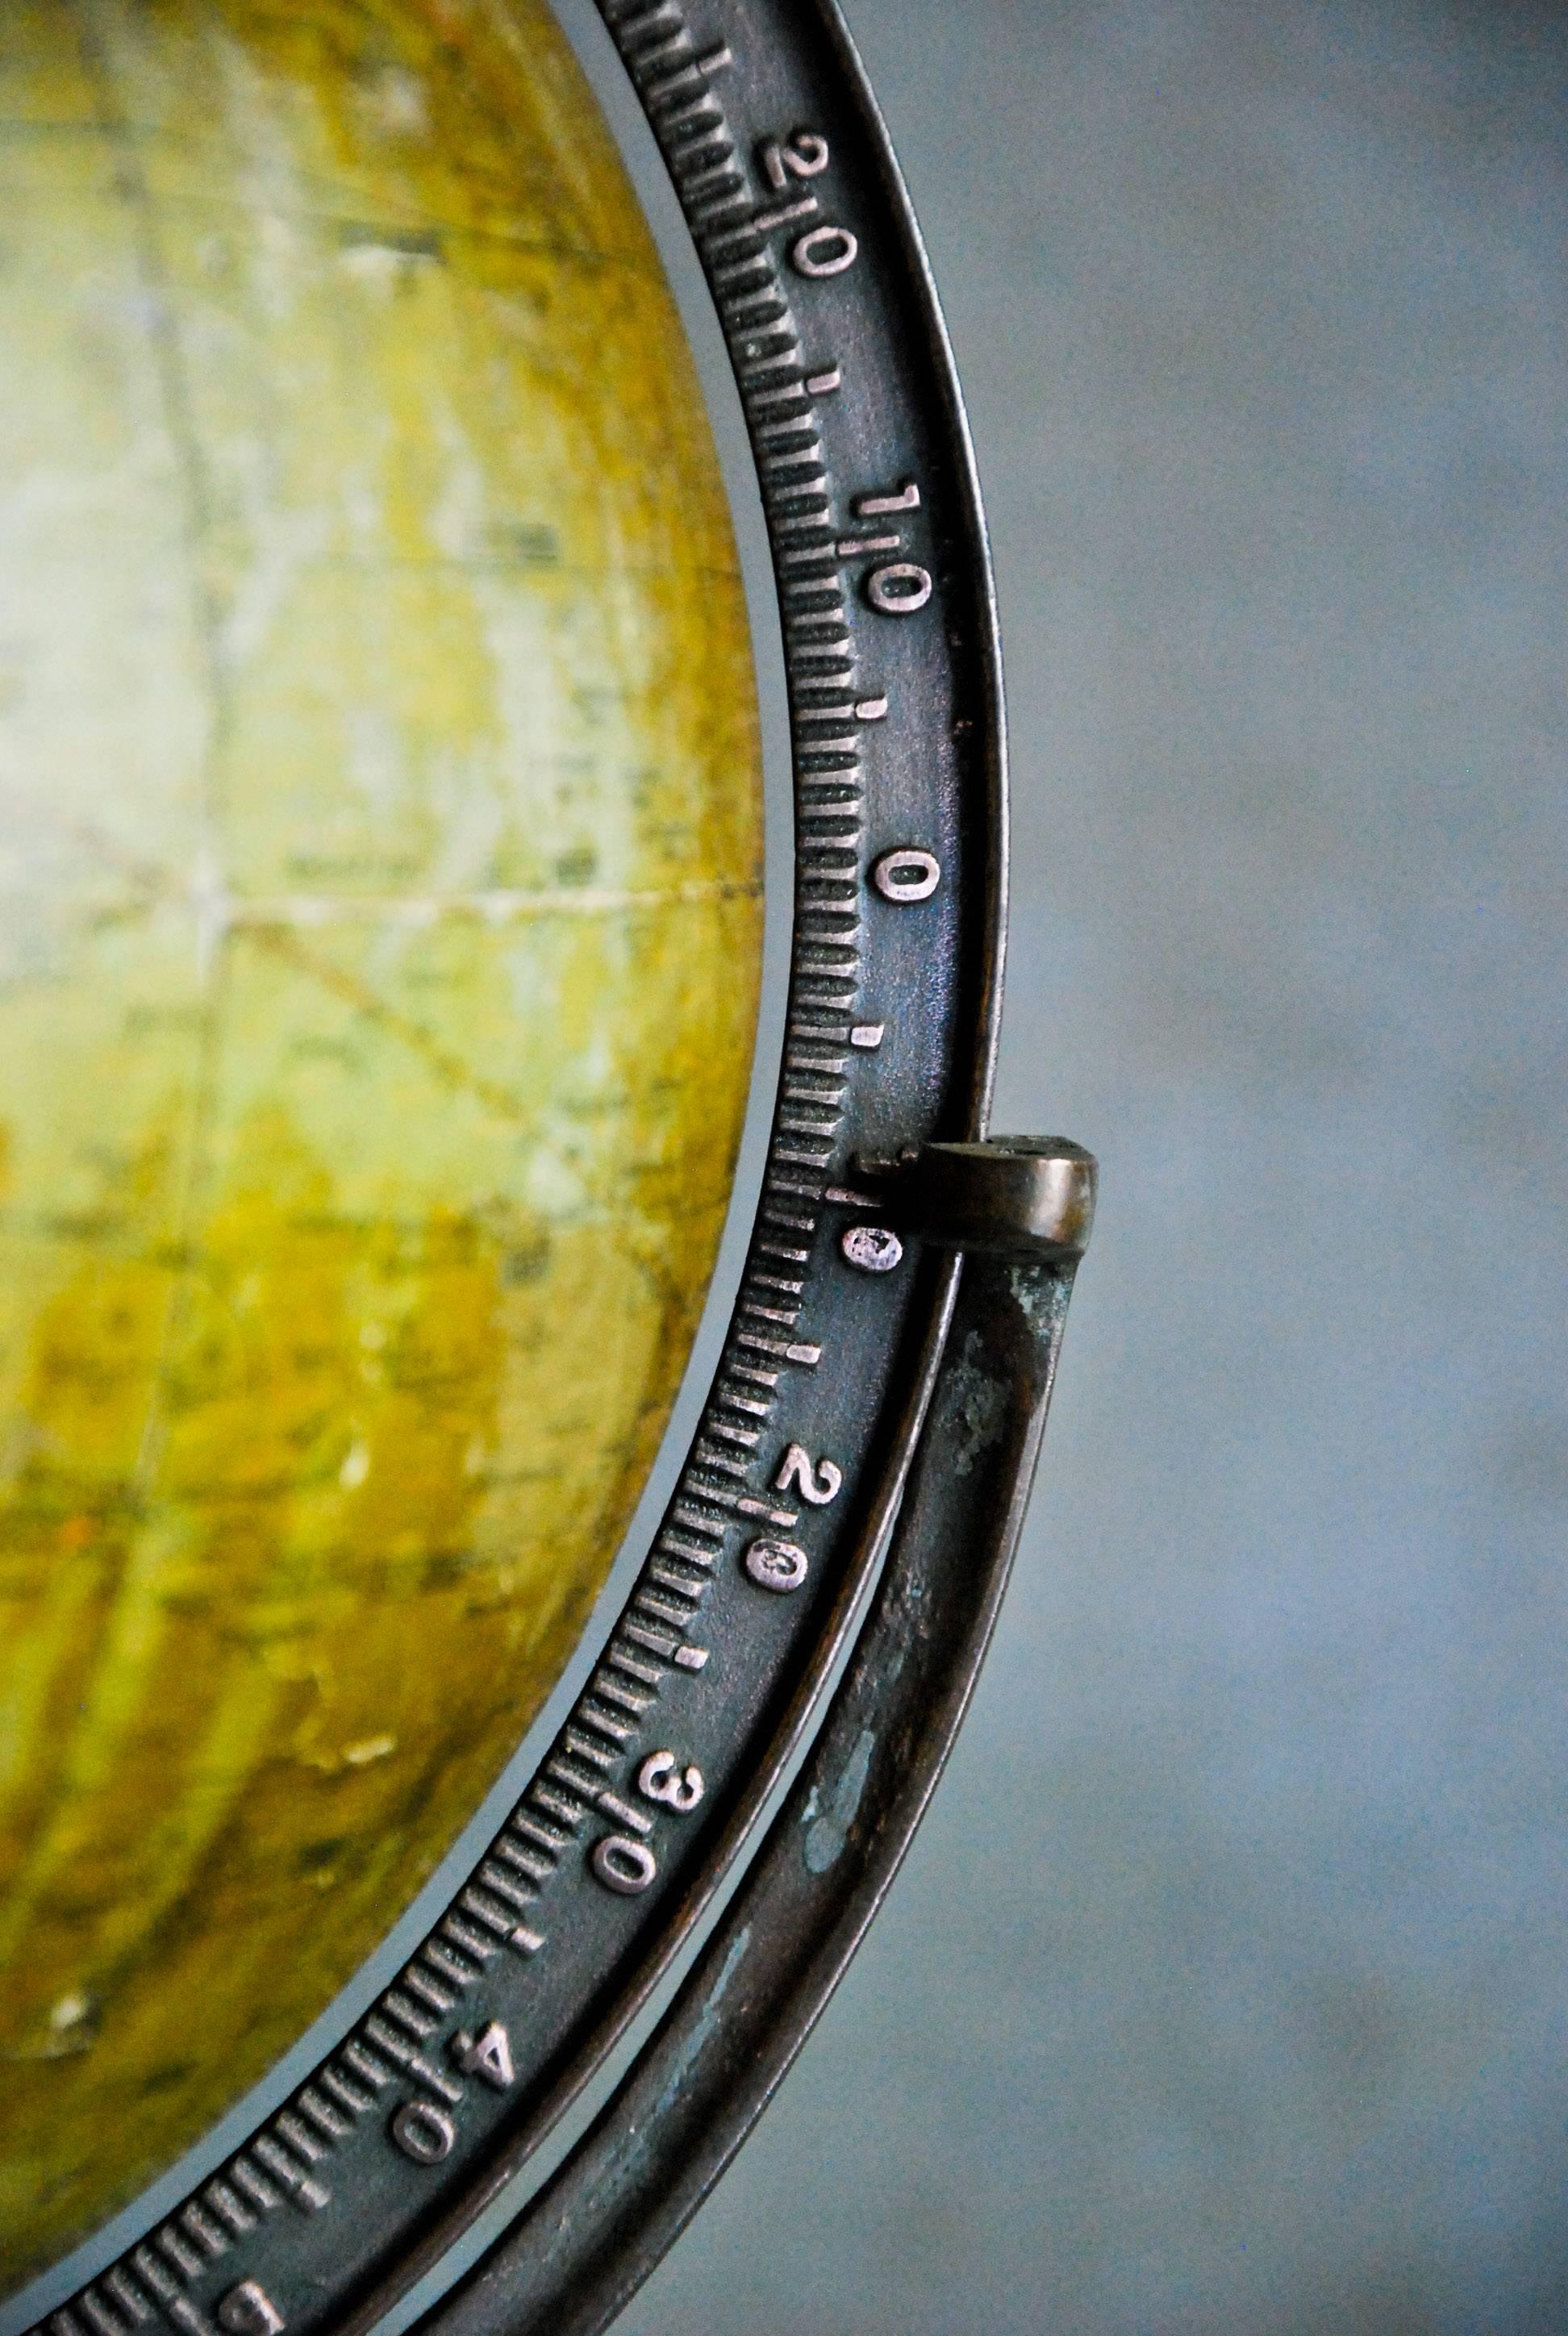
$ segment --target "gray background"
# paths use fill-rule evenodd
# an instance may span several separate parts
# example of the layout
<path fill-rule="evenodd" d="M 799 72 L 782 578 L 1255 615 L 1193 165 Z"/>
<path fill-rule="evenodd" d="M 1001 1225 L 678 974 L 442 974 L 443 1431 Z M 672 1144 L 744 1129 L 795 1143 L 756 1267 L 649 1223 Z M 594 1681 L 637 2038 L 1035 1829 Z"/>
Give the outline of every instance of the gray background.
<path fill-rule="evenodd" d="M 1105 1201 L 1070 1326 L 1057 1413 L 1017 1585 L 969 1727 L 899 1889 L 777 2106 L 701 2218 L 620 2323 L 621 2336 L 990 2336 L 1174 2331 L 1286 2336 L 1568 2330 L 1563 1851 L 1564 1415 L 1563 769 L 1564 36 L 1553 16 L 1517 10 L 1153 0 L 848 0 L 923 219 L 967 384 L 995 534 L 1014 718 L 1018 891 L 998 1124 L 1074 1134 L 1103 1155 Z"/>

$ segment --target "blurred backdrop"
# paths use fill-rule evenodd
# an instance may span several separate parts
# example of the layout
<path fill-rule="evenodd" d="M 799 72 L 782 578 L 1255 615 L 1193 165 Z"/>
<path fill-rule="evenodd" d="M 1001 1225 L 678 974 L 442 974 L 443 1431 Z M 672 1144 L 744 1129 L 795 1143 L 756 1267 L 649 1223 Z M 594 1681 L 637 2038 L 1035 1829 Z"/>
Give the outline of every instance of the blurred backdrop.
<path fill-rule="evenodd" d="M 846 0 L 923 219 L 968 392 L 993 526 L 1011 684 L 1018 890 L 997 1125 L 1074 1134 L 1103 1156 L 1104 1211 L 1070 1324 L 1052 1435 L 1018 1577 L 972 1719 L 900 1887 L 784 2094 L 706 2212 L 620 2323 L 620 2336 L 1397 2335 L 1568 2328 L 1568 2184 L 1564 2168 L 1563 1552 L 1568 1465 L 1563 1337 L 1564 288 L 1566 35 L 1552 13 L 1301 0 Z"/>

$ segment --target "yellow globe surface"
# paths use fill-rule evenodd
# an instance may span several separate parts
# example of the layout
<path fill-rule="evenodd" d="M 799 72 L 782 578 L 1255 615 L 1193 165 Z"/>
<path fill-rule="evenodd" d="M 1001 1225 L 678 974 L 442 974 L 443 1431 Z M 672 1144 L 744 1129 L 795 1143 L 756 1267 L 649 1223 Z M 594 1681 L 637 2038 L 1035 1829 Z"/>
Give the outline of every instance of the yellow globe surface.
<path fill-rule="evenodd" d="M 190 2143 L 321 2010 L 429 1873 L 560 1674 L 636 1500 L 685 1362 L 726 1208 L 753 1043 L 760 945 L 760 789 L 749 638 L 715 458 L 681 331 L 635 197 L 577 67 L 541 0 L 7 0 L 0 15 L 0 2222 L 8 2283 L 63 2252 Z"/>

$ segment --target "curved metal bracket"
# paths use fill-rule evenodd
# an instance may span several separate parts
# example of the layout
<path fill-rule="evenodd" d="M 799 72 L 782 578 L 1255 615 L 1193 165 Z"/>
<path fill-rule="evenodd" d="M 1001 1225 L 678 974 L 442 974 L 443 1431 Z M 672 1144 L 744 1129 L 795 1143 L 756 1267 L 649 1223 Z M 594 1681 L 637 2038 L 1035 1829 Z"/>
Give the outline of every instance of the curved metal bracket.
<path fill-rule="evenodd" d="M 677 2236 L 745 2139 L 824 2007 L 904 1856 L 964 1716 L 995 1624 L 1035 1473 L 1074 1277 L 1092 1225 L 1096 1175 L 1092 1156 L 1066 1142 L 998 1138 L 984 1144 L 927 1146 L 906 1173 L 908 1211 L 925 1241 L 964 1250 L 952 1322 L 887 1558 L 870 1611 L 819 1735 L 745 1876 L 649 2043 L 589 2129 L 497 2246 L 419 2325 L 424 2336 L 591 2336 L 603 2330 Z"/>

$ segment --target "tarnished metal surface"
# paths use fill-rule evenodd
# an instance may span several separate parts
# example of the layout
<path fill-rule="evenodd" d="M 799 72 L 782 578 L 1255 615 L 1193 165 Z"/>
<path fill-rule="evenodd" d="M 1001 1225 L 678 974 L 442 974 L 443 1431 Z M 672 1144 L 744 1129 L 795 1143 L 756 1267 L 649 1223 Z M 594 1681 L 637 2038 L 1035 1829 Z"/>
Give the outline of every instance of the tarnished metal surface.
<path fill-rule="evenodd" d="M 749 2131 L 834 1987 L 908 1847 L 959 1726 L 995 1623 L 1036 1468 L 1078 1255 L 1050 1237 L 1027 1249 L 1006 1223 L 1018 1150 L 976 1146 L 969 1203 L 978 1218 L 989 1183 L 1005 1231 L 997 1250 L 967 1254 L 945 1354 L 873 1607 L 821 1732 L 739 1891 L 652 2042 L 588 2136 L 480 2269 L 421 2324 L 427 2336 L 589 2336 L 604 2328 L 679 2232 Z"/>

